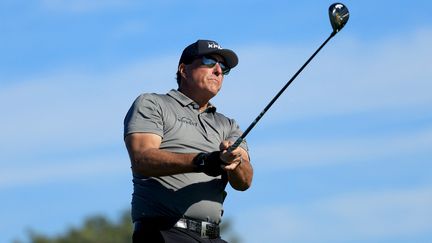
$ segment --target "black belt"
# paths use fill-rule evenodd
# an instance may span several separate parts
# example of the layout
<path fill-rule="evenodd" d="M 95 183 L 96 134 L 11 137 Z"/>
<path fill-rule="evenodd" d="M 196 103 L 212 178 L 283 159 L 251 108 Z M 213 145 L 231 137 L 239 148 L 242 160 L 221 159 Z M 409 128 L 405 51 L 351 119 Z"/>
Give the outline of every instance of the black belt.
<path fill-rule="evenodd" d="M 180 218 L 179 220 L 174 222 L 170 219 L 166 220 L 159 218 L 146 218 L 139 221 L 134 222 L 134 227 L 136 231 L 143 227 L 149 227 L 146 225 L 150 225 L 150 227 L 155 227 L 155 225 L 163 225 L 165 226 L 159 227 L 159 230 L 164 230 L 168 229 L 166 225 L 171 225 L 171 227 L 186 229 L 199 234 L 203 238 L 208 238 L 212 239 L 220 237 L 220 228 L 218 224 L 210 223 L 211 222 L 193 220 L 184 218 Z"/>

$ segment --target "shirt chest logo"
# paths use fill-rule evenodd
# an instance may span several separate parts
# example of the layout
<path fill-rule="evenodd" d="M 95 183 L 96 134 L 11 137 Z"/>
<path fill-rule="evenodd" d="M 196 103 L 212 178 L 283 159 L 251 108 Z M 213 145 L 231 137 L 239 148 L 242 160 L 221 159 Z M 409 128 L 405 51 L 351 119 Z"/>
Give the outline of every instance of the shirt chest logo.
<path fill-rule="evenodd" d="M 181 123 L 189 125 L 196 126 L 194 127 L 198 126 L 198 123 L 194 121 L 190 118 L 184 117 L 180 117 L 182 118 L 177 118 L 177 122 L 178 121 Z"/>

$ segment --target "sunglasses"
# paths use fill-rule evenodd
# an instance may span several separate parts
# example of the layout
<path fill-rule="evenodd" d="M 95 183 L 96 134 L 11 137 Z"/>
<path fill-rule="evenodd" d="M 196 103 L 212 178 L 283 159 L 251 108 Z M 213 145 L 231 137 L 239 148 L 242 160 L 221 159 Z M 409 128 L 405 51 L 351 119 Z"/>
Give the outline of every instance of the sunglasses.
<path fill-rule="evenodd" d="M 212 68 L 217 64 L 221 67 L 222 73 L 223 75 L 227 75 L 230 71 L 230 67 L 229 69 L 224 63 L 219 61 L 212 57 L 206 56 L 202 56 L 201 60 L 201 64 L 207 67 Z"/>

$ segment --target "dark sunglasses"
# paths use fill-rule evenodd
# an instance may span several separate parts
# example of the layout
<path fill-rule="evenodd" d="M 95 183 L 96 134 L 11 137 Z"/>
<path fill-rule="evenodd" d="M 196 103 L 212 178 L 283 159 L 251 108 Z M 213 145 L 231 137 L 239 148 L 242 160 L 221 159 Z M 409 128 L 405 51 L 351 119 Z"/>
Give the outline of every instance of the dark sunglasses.
<path fill-rule="evenodd" d="M 229 68 L 222 62 L 217 61 L 215 58 L 207 56 L 202 56 L 201 60 L 201 64 L 207 67 L 212 68 L 218 63 L 221 68 L 222 72 L 223 75 L 227 75 L 230 71 L 230 68 Z"/>

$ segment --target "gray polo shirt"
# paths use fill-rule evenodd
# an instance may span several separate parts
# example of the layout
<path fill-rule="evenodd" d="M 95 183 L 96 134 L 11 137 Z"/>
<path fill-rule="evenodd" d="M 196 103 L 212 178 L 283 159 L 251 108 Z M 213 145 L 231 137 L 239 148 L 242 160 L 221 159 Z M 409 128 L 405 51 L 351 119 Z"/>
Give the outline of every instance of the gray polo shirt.
<path fill-rule="evenodd" d="M 124 123 L 124 136 L 133 133 L 151 133 L 159 135 L 162 139 L 160 149 L 178 153 L 193 153 L 217 151 L 221 142 L 225 140 L 235 141 L 242 133 L 235 121 L 217 112 L 215 106 L 210 106 L 205 112 L 199 112 L 199 106 L 192 100 L 180 92 L 172 89 L 168 94 L 142 94 L 135 101 L 126 116 Z M 226 178 L 208 176 L 203 173 L 186 173 L 168 176 L 156 177 L 143 177 L 134 173 L 133 178 L 134 190 L 132 198 L 132 217 L 134 222 L 144 216 L 188 217 L 201 220 L 219 223 L 222 215 L 222 205 L 225 194 Z M 247 151 L 247 146 L 244 142 L 241 146 Z"/>

